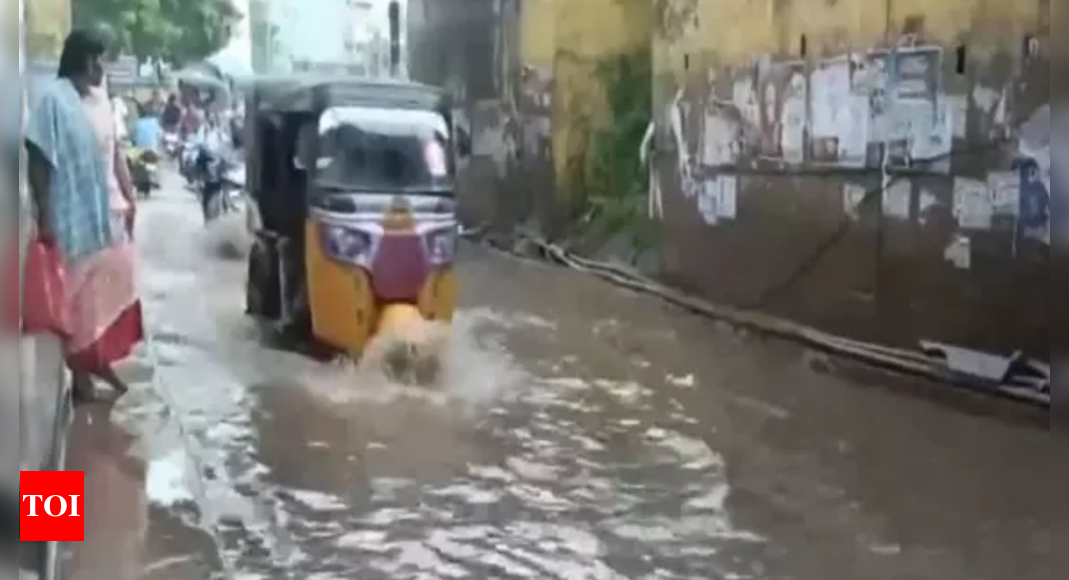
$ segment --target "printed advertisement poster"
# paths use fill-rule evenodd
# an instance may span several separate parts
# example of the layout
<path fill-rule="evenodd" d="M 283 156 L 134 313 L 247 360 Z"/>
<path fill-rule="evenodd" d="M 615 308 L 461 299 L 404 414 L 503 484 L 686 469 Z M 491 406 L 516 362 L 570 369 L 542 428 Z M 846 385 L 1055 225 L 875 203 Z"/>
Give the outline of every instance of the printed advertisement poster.
<path fill-rule="evenodd" d="M 948 155 L 953 145 L 954 123 L 941 87 L 940 76 L 943 58 L 943 50 L 935 45 L 874 52 L 856 58 L 852 81 L 853 94 L 868 99 L 870 116 L 869 137 L 870 143 L 885 144 L 888 148 L 889 162 L 892 167 L 912 167 L 923 161 L 932 169 L 949 170 Z"/>
<path fill-rule="evenodd" d="M 866 166 L 870 138 L 869 131 L 871 114 L 869 96 L 855 94 L 852 85 L 852 62 L 848 57 L 824 61 L 817 65 L 810 75 L 811 97 L 811 108 L 810 131 L 812 159 L 818 163 L 831 163 L 848 167 L 862 167 Z"/>
<path fill-rule="evenodd" d="M 1020 162 L 1020 206 L 1019 223 L 1023 234 L 1029 237 L 1046 240 L 1049 244 L 1050 236 L 1051 208 L 1050 194 L 1047 184 L 1043 179 L 1039 165 L 1034 159 L 1025 159 Z"/>
<path fill-rule="evenodd" d="M 770 159 L 781 159 L 788 163 L 797 164 L 804 162 L 805 146 L 805 131 L 808 119 L 808 98 L 806 82 L 806 66 L 804 62 L 773 63 L 760 72 L 757 86 L 757 100 L 759 107 L 757 120 L 759 137 L 758 152 L 760 156 Z"/>
<path fill-rule="evenodd" d="M 1017 164 L 1020 187 L 1020 205 L 1019 222 L 1022 235 L 1050 243 L 1052 208 L 1051 194 L 1065 194 L 1055 191 L 1054 182 L 1063 183 L 1058 173 L 1065 170 L 1060 162 L 1064 156 L 1062 144 L 1069 133 L 1065 114 L 1062 109 L 1053 115 L 1050 105 L 1041 106 L 1019 129 L 1018 157 Z"/>

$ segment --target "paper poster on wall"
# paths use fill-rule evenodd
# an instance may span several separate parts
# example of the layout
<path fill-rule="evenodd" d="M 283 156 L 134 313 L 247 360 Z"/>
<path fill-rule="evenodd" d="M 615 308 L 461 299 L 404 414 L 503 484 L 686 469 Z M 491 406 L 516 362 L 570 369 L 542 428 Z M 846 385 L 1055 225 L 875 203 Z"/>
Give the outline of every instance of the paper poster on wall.
<path fill-rule="evenodd" d="M 737 213 L 737 196 L 738 178 L 734 176 L 718 176 L 705 181 L 698 197 L 698 210 L 707 225 L 716 225 L 728 221 L 736 219 Z"/>
<path fill-rule="evenodd" d="M 800 163 L 804 161 L 805 149 L 805 132 L 809 122 L 808 106 L 809 98 L 807 84 L 806 63 L 801 61 L 768 64 L 761 67 L 756 84 L 756 94 L 737 102 L 756 101 L 757 106 L 756 131 L 758 137 L 756 145 L 758 155 L 768 159 L 780 159 L 790 163 Z"/>
<path fill-rule="evenodd" d="M 1036 161 L 1032 159 L 1024 159 L 1019 162 L 1020 196 L 1019 225 L 1022 233 L 1026 236 L 1045 240 L 1049 242 L 1051 214 L 1050 194 L 1047 186 L 1042 177 L 1041 169 Z"/>
<path fill-rule="evenodd" d="M 818 163 L 830 163 L 852 167 L 862 167 L 866 164 L 869 140 L 870 110 L 869 96 L 854 94 L 852 87 L 852 63 L 847 57 L 825 61 L 817 65 L 810 78 L 811 109 L 810 130 L 812 160 Z"/>
<path fill-rule="evenodd" d="M 1018 173 L 1010 171 L 1002 171 L 989 174 L 987 181 L 989 190 L 992 196 L 992 204 L 995 215 L 1016 217 L 1020 210 L 1020 181 Z"/>
<path fill-rule="evenodd" d="M 971 240 L 968 236 L 960 235 L 954 238 L 944 251 L 944 259 L 958 269 L 963 270 L 967 270 L 971 269 L 972 263 L 972 245 Z"/>
<path fill-rule="evenodd" d="M 852 88 L 854 95 L 868 98 L 870 120 L 868 134 L 870 142 L 886 146 L 891 167 L 909 167 L 923 161 L 931 165 L 930 160 L 939 160 L 932 169 L 949 171 L 949 162 L 944 162 L 953 144 L 955 125 L 950 104 L 945 102 L 940 81 L 943 53 L 941 48 L 936 46 L 922 46 L 896 49 L 892 51 L 876 51 L 855 58 Z"/>
<path fill-rule="evenodd" d="M 884 217 L 896 219 L 907 220 L 911 218 L 912 194 L 912 185 L 910 181 L 906 180 L 897 180 L 890 185 L 887 189 L 883 191 L 882 202 L 883 213 Z"/>
<path fill-rule="evenodd" d="M 961 229 L 965 230 L 984 231 L 992 229 L 994 220 L 994 212 L 992 195 L 987 182 L 983 181 L 965 178 L 957 178 L 954 184 L 954 204 L 953 213 Z"/>
<path fill-rule="evenodd" d="M 855 220 L 860 219 L 862 206 L 868 193 L 864 186 L 853 183 L 848 183 L 843 190 L 843 208 L 846 215 Z"/>

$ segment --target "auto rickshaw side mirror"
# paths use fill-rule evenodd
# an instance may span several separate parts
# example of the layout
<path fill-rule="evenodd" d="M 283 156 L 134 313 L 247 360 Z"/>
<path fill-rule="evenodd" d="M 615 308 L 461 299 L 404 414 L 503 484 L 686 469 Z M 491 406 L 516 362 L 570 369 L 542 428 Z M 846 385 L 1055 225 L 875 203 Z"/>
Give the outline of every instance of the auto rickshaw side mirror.
<path fill-rule="evenodd" d="M 315 143 L 318 136 L 318 129 L 315 123 L 308 123 L 301 126 L 299 130 L 294 166 L 298 169 L 306 171 L 315 165 Z"/>
<path fill-rule="evenodd" d="M 465 130 L 461 128 L 457 128 L 455 132 L 456 150 L 458 156 L 462 158 L 467 158 L 472 156 L 473 152 L 473 146 L 470 134 Z"/>

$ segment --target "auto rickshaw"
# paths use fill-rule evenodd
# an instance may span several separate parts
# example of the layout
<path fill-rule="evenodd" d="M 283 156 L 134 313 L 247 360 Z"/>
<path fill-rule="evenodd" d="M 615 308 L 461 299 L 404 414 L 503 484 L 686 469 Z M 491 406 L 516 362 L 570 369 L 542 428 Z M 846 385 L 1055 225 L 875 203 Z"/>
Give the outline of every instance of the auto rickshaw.
<path fill-rule="evenodd" d="M 311 340 L 303 346 L 323 345 L 358 358 L 380 333 L 404 334 L 406 325 L 421 325 L 428 321 L 447 323 L 453 318 L 457 289 L 453 266 L 458 240 L 451 108 L 443 91 L 418 84 L 350 78 L 332 79 L 292 77 L 256 80 L 246 87 L 246 177 L 248 224 L 254 239 L 248 265 L 247 313 L 272 324 L 276 336 Z"/>

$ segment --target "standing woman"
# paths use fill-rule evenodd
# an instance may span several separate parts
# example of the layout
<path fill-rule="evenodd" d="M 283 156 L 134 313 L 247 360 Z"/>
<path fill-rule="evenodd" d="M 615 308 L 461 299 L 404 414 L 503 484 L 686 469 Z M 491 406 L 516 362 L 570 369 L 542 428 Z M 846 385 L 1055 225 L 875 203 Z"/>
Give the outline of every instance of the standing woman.
<path fill-rule="evenodd" d="M 66 259 L 66 303 L 71 334 L 67 346 L 67 361 L 73 375 L 75 396 L 84 401 L 96 399 L 94 379 L 99 379 L 121 396 L 128 388 L 115 372 L 112 365 L 130 355 L 143 338 L 141 306 L 135 287 L 135 252 L 132 242 L 136 198 L 116 137 L 111 108 L 104 85 L 104 72 L 101 60 L 106 50 L 103 41 L 88 31 L 76 30 L 67 37 L 60 60 L 58 79 L 45 87 L 31 114 L 26 136 L 30 185 L 36 208 L 37 235 L 42 240 L 55 243 Z"/>

